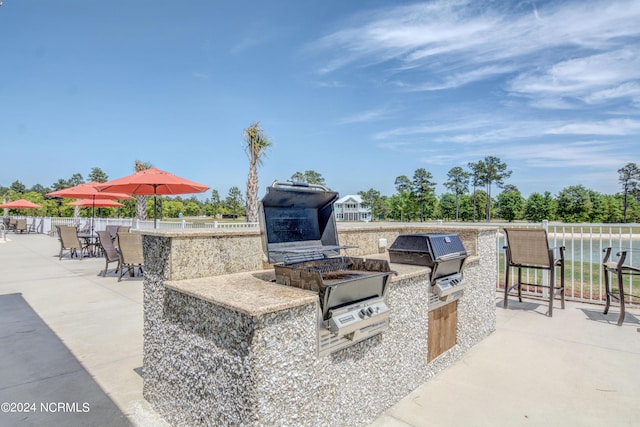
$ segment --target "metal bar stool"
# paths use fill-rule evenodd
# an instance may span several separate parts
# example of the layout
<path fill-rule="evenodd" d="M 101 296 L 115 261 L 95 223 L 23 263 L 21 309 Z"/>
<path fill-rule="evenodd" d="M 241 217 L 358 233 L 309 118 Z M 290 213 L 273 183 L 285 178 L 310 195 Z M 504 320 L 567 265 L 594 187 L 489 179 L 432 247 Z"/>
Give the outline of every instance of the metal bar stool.
<path fill-rule="evenodd" d="M 607 314 L 611 303 L 612 297 L 620 302 L 620 314 L 616 325 L 621 326 L 625 317 L 625 296 L 634 296 L 630 294 L 625 295 L 624 284 L 624 277 L 636 276 L 640 275 L 640 268 L 634 267 L 625 263 L 629 249 L 620 251 L 615 255 L 619 258 L 617 262 L 609 260 L 611 255 L 612 247 L 604 248 L 605 255 L 602 263 L 606 295 L 606 304 L 603 314 Z M 613 290 L 610 284 L 610 274 L 615 274 L 617 277 L 618 290 Z"/>

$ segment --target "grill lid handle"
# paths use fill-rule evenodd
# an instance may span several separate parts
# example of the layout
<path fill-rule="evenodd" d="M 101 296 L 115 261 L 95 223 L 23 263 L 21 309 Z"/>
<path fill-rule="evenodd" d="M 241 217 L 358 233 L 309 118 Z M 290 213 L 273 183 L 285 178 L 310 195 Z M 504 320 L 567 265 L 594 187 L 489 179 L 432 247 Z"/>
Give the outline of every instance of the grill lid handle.
<path fill-rule="evenodd" d="M 436 261 L 441 262 L 442 262 L 453 259 L 457 259 L 468 255 L 468 251 L 461 251 L 459 252 L 455 252 L 443 255 L 437 258 Z"/>
<path fill-rule="evenodd" d="M 329 188 L 319 184 L 313 184 L 304 182 L 284 181 L 277 181 L 277 180 L 273 182 L 272 187 L 299 187 L 310 188 L 323 191 L 331 191 Z"/>

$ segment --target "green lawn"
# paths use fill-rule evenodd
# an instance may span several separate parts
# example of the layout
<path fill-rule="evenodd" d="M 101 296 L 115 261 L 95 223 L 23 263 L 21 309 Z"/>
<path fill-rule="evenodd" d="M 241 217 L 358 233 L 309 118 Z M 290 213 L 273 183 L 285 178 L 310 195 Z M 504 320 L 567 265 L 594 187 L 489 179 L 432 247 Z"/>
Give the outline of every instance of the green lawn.
<path fill-rule="evenodd" d="M 582 299 L 605 300 L 605 288 L 602 267 L 601 263 L 582 263 L 565 260 L 565 281 L 566 295 Z M 632 303 L 640 303 L 640 277 L 631 278 L 627 275 L 624 279 L 624 289 L 627 294 L 632 283 L 633 285 Z M 524 282 L 539 284 L 543 282 L 542 275 L 542 271 L 535 269 L 523 269 L 522 276 Z M 504 289 L 504 271 L 505 265 L 503 252 L 499 257 L 500 266 L 499 275 L 499 287 Z M 617 279 L 614 275 L 611 279 L 612 290 L 617 291 Z M 527 290 L 534 292 L 540 292 L 541 288 L 531 287 Z M 514 276 L 512 276 L 511 283 L 516 279 L 514 268 Z M 556 274 L 559 274 L 559 270 L 556 270 Z M 559 276 L 557 280 L 559 284 Z"/>

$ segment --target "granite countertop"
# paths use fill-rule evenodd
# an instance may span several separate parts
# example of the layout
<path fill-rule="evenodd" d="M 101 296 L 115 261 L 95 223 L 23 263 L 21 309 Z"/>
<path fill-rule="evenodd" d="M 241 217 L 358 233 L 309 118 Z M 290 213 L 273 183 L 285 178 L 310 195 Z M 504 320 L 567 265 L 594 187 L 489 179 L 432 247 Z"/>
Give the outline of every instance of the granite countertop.
<path fill-rule="evenodd" d="M 202 278 L 164 282 L 167 288 L 207 301 L 220 306 L 252 316 L 257 316 L 318 302 L 318 297 L 316 292 L 278 284 L 275 283 L 275 271 L 271 269 Z M 424 266 L 390 263 L 391 270 L 398 274 L 390 276 L 392 282 L 429 274 L 431 269 Z M 388 254 L 377 254 L 368 256 L 367 258 L 388 259 Z"/>
<path fill-rule="evenodd" d="M 236 311 L 252 316 L 257 316 L 309 304 L 315 304 L 318 300 L 317 293 L 289 286 L 280 285 L 275 283 L 275 270 L 259 270 L 261 271 L 245 272 L 195 279 L 190 279 L 165 282 L 165 286 L 170 289 L 216 304 L 231 310 Z"/>
<path fill-rule="evenodd" d="M 275 283 L 275 271 L 271 269 L 202 278 L 164 282 L 167 288 L 207 301 L 220 306 L 252 316 L 257 316 L 318 302 L 318 297 L 316 292 L 278 284 Z M 408 279 L 429 274 L 431 270 L 427 267 L 406 264 L 390 263 L 391 270 L 398 274 L 391 275 L 391 285 L 396 281 Z M 362 258 L 388 259 L 388 253 L 370 255 Z M 465 261 L 465 265 L 479 262 L 479 257 L 471 256 Z"/>
<path fill-rule="evenodd" d="M 173 230 L 153 229 L 131 230 L 134 232 L 145 235 L 169 238 L 190 238 L 211 237 L 222 236 L 226 237 L 233 236 L 260 236 L 260 231 L 256 229 L 230 228 L 218 228 L 216 229 L 179 229 Z"/>

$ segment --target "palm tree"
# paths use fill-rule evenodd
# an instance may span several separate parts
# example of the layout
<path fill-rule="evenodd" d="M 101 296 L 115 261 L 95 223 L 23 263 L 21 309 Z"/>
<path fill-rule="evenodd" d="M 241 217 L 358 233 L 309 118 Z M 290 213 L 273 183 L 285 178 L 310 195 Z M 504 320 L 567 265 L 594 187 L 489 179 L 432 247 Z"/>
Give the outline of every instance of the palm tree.
<path fill-rule="evenodd" d="M 147 220 L 147 199 L 145 195 L 139 195 L 135 197 L 137 198 L 137 202 L 136 217 L 141 220 Z M 148 169 L 152 167 L 151 163 L 147 162 L 143 162 L 139 160 L 135 160 L 134 166 L 135 172 L 139 172 Z"/>
<path fill-rule="evenodd" d="M 246 214 L 247 222 L 258 222 L 258 175 L 257 170 L 258 166 L 262 164 L 262 159 L 266 154 L 266 149 L 272 145 L 271 142 L 260 127 L 259 122 L 254 122 L 249 127 L 244 130 L 244 136 L 246 144 L 245 151 L 250 161 L 250 168 L 247 181 L 246 200 Z"/>

